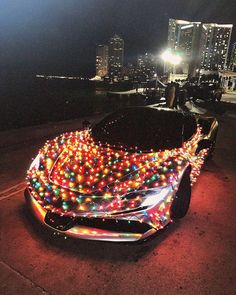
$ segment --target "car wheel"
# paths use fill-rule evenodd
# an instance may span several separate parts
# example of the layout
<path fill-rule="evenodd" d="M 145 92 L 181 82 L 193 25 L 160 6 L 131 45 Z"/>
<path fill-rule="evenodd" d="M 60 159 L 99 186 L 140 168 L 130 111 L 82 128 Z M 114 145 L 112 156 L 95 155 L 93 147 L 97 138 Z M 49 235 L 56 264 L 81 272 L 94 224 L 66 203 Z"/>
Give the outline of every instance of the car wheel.
<path fill-rule="evenodd" d="M 211 142 L 211 146 L 208 153 L 206 160 L 210 160 L 213 156 L 213 155 L 215 149 L 216 141 L 217 137 L 218 129 L 217 129 L 213 138 Z"/>
<path fill-rule="evenodd" d="M 188 168 L 185 172 L 180 183 L 178 190 L 173 201 L 170 209 L 170 213 L 171 219 L 179 219 L 185 216 L 189 208 L 191 197 L 191 189 L 190 172 L 190 168 Z"/>

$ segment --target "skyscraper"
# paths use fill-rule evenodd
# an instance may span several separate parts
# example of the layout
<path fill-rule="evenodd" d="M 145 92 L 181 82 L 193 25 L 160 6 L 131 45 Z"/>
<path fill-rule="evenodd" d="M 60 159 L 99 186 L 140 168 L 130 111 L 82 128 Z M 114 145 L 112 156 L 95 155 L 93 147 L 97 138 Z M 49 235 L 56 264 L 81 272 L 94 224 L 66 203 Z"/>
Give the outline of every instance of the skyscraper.
<path fill-rule="evenodd" d="M 231 54 L 230 59 L 230 63 L 229 65 L 231 70 L 236 72 L 236 42 L 234 42 L 232 46 Z"/>
<path fill-rule="evenodd" d="M 182 61 L 179 67 L 179 71 L 184 74 L 194 75 L 195 71 L 199 67 L 200 57 L 200 46 L 199 46 L 201 34 L 201 22 L 194 22 L 182 20 L 169 19 L 169 23 L 168 42 L 168 47 L 172 52 L 177 53 L 182 57 Z"/>
<path fill-rule="evenodd" d="M 139 55 L 137 61 L 137 74 L 138 80 L 143 81 L 145 81 L 153 79 L 154 75 L 156 72 L 156 64 L 154 55 L 150 53 L 146 53 L 143 55 Z"/>
<path fill-rule="evenodd" d="M 203 48 L 203 53 L 201 59 L 201 68 L 207 70 L 214 71 L 222 69 L 226 69 L 227 64 L 227 60 L 229 48 L 232 29 L 233 25 L 231 24 L 220 24 L 211 23 L 207 24 L 202 24 L 202 34 L 201 39 Z"/>
<path fill-rule="evenodd" d="M 224 69 L 226 66 L 230 39 L 233 25 L 229 24 L 224 25 L 222 24 L 211 24 L 181 20 L 169 19 L 168 42 L 168 47 L 174 52 L 178 53 L 182 58 L 182 62 L 180 65 L 180 70 L 185 74 L 189 74 L 194 77 L 200 68 L 206 70 L 214 71 L 220 69 Z"/>
<path fill-rule="evenodd" d="M 114 35 L 114 37 L 110 38 L 109 43 L 109 76 L 111 80 L 119 80 L 121 77 L 124 59 L 124 40 L 117 35 Z"/>
<path fill-rule="evenodd" d="M 97 45 L 96 52 L 96 75 L 102 78 L 106 76 L 108 73 L 108 46 L 106 45 Z"/>

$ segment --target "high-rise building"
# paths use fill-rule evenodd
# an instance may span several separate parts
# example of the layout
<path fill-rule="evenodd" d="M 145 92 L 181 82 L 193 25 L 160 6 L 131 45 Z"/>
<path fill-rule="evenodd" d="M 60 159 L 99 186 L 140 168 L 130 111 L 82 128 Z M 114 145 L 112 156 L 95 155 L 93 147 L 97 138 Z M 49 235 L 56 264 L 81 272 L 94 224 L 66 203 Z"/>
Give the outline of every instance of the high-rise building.
<path fill-rule="evenodd" d="M 122 71 L 124 60 L 124 40 L 120 37 L 118 35 L 114 35 L 114 37 L 110 38 L 109 43 L 109 76 L 111 80 L 117 80 L 121 79 Z"/>
<path fill-rule="evenodd" d="M 154 76 L 156 72 L 156 64 L 154 55 L 150 53 L 146 53 L 143 55 L 139 55 L 137 61 L 137 76 L 138 80 L 143 81 L 151 80 Z"/>
<path fill-rule="evenodd" d="M 201 58 L 201 68 L 205 70 L 215 71 L 218 70 L 226 69 L 231 35 L 233 24 L 218 24 L 212 23 L 206 24 L 205 22 L 202 26 L 202 33 L 201 40 L 203 52 Z"/>
<path fill-rule="evenodd" d="M 96 75 L 102 78 L 106 76 L 108 73 L 108 46 L 106 45 L 97 45 L 96 52 Z"/>
<path fill-rule="evenodd" d="M 168 42 L 168 46 L 173 53 L 177 53 L 183 58 L 178 70 L 185 74 L 189 74 L 194 77 L 199 70 L 200 69 L 214 71 L 220 69 L 224 69 L 226 66 L 227 59 L 231 34 L 233 25 L 227 24 L 228 25 L 205 23 L 181 20 L 169 19 Z"/>
<path fill-rule="evenodd" d="M 230 58 L 230 62 L 229 66 L 231 70 L 236 72 L 236 42 L 234 42 L 232 46 L 231 54 Z"/>
<path fill-rule="evenodd" d="M 199 43 L 200 45 L 201 29 L 201 22 L 194 22 L 182 20 L 169 19 L 168 43 L 168 48 L 174 53 L 179 54 L 182 58 L 182 63 L 178 66 L 180 74 L 187 74 L 194 75 L 196 70 L 199 66 L 200 58 L 200 48 Z"/>

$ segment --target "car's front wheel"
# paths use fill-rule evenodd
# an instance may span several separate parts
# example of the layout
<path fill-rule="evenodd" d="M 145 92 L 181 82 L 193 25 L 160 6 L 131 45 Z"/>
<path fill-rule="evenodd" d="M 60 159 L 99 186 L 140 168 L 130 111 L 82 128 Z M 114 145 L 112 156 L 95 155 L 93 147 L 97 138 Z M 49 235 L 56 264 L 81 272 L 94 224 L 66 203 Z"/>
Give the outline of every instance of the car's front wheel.
<path fill-rule="evenodd" d="M 189 208 L 191 197 L 191 189 L 190 172 L 191 170 L 189 166 L 185 172 L 180 183 L 179 187 L 171 206 L 170 211 L 170 215 L 171 219 L 178 219 L 183 217 L 186 215 Z"/>

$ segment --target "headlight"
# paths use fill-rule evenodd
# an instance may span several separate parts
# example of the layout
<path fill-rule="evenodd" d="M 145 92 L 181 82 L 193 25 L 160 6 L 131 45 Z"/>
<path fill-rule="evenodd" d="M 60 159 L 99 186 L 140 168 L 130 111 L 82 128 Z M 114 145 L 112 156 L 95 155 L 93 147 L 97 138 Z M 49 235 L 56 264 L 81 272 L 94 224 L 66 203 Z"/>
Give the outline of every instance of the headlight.
<path fill-rule="evenodd" d="M 153 189 L 143 190 L 138 191 L 130 193 L 127 194 L 122 197 L 123 201 L 125 199 L 134 199 L 139 197 L 141 198 L 141 202 L 140 207 L 150 207 L 155 205 L 163 201 L 170 195 L 172 195 L 173 191 L 173 190 L 172 186 L 168 186 L 166 187 L 161 187 Z"/>
<path fill-rule="evenodd" d="M 40 164 L 40 154 L 38 154 L 35 158 L 31 164 L 29 168 L 29 170 L 34 169 L 32 168 L 38 169 Z"/>

